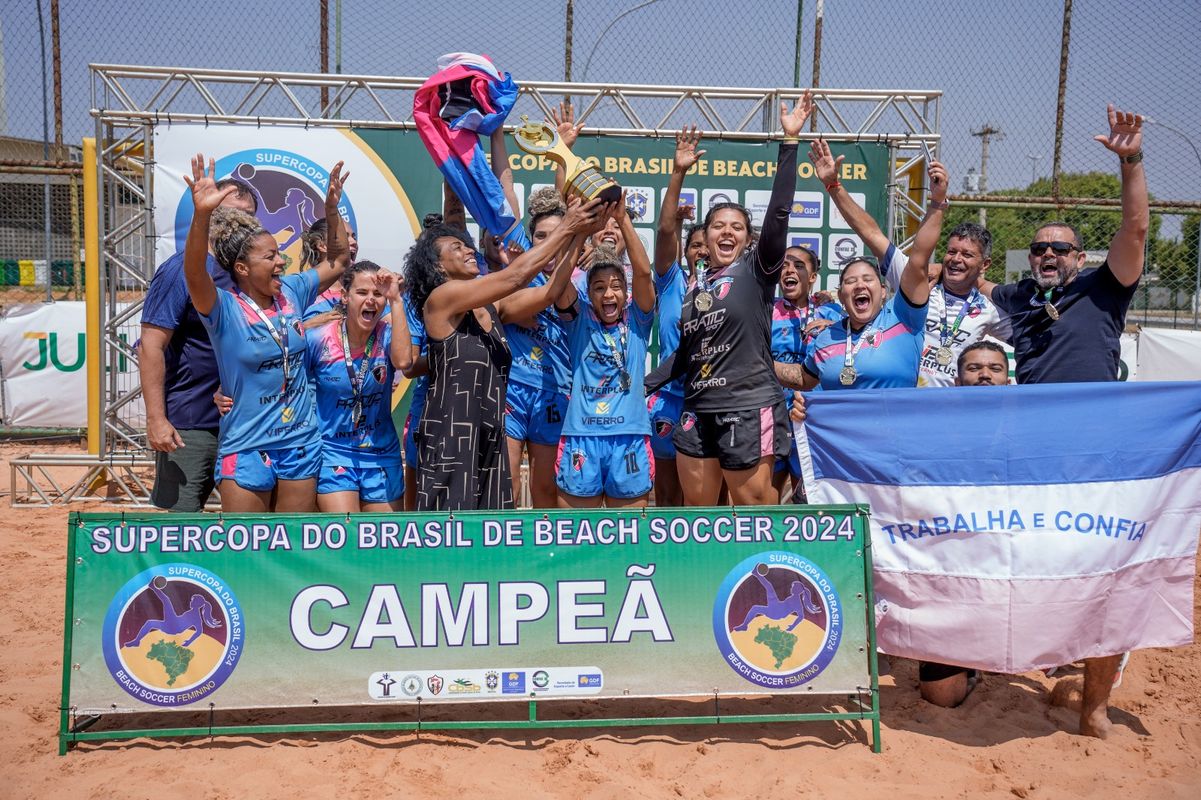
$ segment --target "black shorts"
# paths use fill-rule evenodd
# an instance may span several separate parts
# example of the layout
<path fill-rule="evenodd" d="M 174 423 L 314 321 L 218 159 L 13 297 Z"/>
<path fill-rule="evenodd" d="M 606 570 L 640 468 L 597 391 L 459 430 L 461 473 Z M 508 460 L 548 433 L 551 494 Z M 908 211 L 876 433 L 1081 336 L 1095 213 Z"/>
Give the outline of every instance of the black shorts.
<path fill-rule="evenodd" d="M 685 409 L 673 436 L 673 442 L 678 452 L 694 458 L 717 458 L 722 469 L 741 470 L 754 468 L 762 458 L 785 458 L 789 455 L 792 432 L 785 403 L 781 400 L 772 406 L 756 409 L 720 412 L 695 412 Z"/>
<path fill-rule="evenodd" d="M 218 446 L 218 434 L 216 430 L 200 429 L 176 429 L 185 446 L 169 453 L 159 451 L 155 452 L 156 471 L 154 484 L 150 498 L 154 506 L 174 512 L 195 513 L 202 511 L 214 488 L 214 466 L 216 462 Z"/>

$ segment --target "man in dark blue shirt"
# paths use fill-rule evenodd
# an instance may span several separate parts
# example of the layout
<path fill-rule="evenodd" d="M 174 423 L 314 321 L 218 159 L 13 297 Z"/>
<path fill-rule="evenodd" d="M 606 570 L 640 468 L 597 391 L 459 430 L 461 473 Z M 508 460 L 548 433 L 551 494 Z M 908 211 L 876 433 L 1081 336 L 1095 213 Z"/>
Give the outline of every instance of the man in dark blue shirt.
<path fill-rule="evenodd" d="M 150 284 L 143 306 L 139 355 L 139 370 L 146 413 L 148 445 L 156 452 L 156 476 L 150 499 L 155 506 L 177 512 L 199 512 L 213 490 L 219 416 L 213 397 L 220 381 L 211 342 L 190 299 L 184 278 L 182 253 L 177 253 L 160 265 Z M 233 178 L 218 181 L 218 188 L 238 187 L 222 204 L 255 214 L 258 205 L 251 187 Z M 207 268 L 219 288 L 233 289 L 232 277 L 209 254 Z"/>
<path fill-rule="evenodd" d="M 1051 222 L 1039 229 L 1030 247 L 1031 276 L 1015 284 L 1000 286 L 982 281 L 981 288 L 1012 321 L 1017 383 L 1116 381 L 1118 376 L 1119 342 L 1128 309 L 1144 267 L 1144 250 L 1149 227 L 1149 205 L 1141 146 L 1143 117 L 1108 106 L 1109 135 L 1093 137 L 1120 158 L 1122 221 L 1110 244 L 1106 260 L 1098 269 L 1081 272 L 1085 259 L 1080 234 L 1065 222 Z M 1080 733 L 1104 739 L 1109 729 L 1108 698 L 1123 655 L 1119 653 L 1086 659 L 1080 723 Z"/>

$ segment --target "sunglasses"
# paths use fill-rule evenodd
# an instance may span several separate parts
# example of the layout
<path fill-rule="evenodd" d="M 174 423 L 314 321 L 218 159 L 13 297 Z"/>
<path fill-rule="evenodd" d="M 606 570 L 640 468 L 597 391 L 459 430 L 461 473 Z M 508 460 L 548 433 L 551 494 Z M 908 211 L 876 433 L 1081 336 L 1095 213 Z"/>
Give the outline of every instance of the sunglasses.
<path fill-rule="evenodd" d="M 1056 256 L 1063 256 L 1079 249 L 1073 243 L 1059 241 L 1053 242 L 1040 242 L 1032 242 L 1029 248 L 1032 255 L 1038 256 L 1044 254 L 1048 246 Z"/>

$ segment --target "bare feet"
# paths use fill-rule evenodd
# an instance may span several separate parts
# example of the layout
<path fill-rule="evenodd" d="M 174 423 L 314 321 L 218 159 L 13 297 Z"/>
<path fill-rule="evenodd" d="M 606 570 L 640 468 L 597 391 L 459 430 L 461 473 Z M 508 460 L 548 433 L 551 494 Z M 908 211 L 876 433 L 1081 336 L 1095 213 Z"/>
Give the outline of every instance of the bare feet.
<path fill-rule="evenodd" d="M 1108 716 L 1108 703 L 1114 680 L 1122 659 L 1122 654 L 1084 660 L 1085 670 L 1083 689 L 1083 695 L 1080 712 L 1080 734 L 1103 739 L 1108 735 L 1111 725 Z"/>
<path fill-rule="evenodd" d="M 1103 706 L 1093 710 L 1091 714 L 1086 715 L 1082 710 L 1080 721 L 1080 735 L 1089 736 L 1100 739 L 1106 739 L 1112 726 L 1108 716 L 1108 706 Z"/>

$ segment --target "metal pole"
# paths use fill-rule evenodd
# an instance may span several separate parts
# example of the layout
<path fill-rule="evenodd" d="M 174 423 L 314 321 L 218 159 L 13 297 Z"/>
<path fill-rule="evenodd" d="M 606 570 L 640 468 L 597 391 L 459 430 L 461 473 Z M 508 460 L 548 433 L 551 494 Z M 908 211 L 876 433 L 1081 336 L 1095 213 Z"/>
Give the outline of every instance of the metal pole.
<path fill-rule="evenodd" d="M 342 0 L 335 0 L 335 71 L 338 75 L 342 73 Z"/>
<path fill-rule="evenodd" d="M 48 113 L 49 96 L 45 34 L 45 27 L 41 0 L 37 0 L 37 10 L 41 56 L 42 78 L 43 152 L 45 160 L 50 161 L 49 111 Z M 53 302 L 52 291 L 52 248 L 51 225 L 51 195 L 50 176 L 46 175 L 44 179 L 44 256 L 46 264 L 46 293 L 45 302 L 49 303 Z"/>
<path fill-rule="evenodd" d="M 328 0 L 319 0 L 319 71 L 323 74 L 329 74 L 329 17 Z M 329 105 L 328 86 L 322 86 L 320 92 L 322 112 Z"/>
<path fill-rule="evenodd" d="M 1201 227 L 1199 227 L 1196 254 L 1197 259 L 1195 292 L 1193 300 L 1194 312 L 1194 330 L 1201 328 Z M 1201 167 L 1201 154 L 1191 137 L 1179 129 L 1149 117 L 1144 117 L 1144 122 L 1161 127 L 1174 133 L 1184 139 L 1190 146 Z"/>
<path fill-rule="evenodd" d="M 1057 106 L 1051 190 L 1052 196 L 1058 198 L 1060 193 L 1060 181 L 1066 86 L 1070 46 L 1070 33 L 1072 0 L 1064 0 L 1064 6 L 1058 86 Z"/>
<path fill-rule="evenodd" d="M 800 88 L 800 65 L 802 41 L 803 0 L 797 0 L 796 29 L 794 57 L 794 73 L 793 84 L 794 88 Z"/>
<path fill-rule="evenodd" d="M 570 83 L 572 79 L 571 75 L 572 71 L 573 43 L 574 7 L 574 0 L 567 0 L 566 4 L 565 21 L 565 44 L 564 67 L 564 81 Z"/>
<path fill-rule="evenodd" d="M 820 86 L 820 71 L 822 35 L 824 16 L 824 0 L 817 0 L 816 4 L 814 34 L 811 87 L 815 89 Z M 817 125 L 817 115 L 813 114 L 810 121 L 810 131 L 816 131 Z"/>

